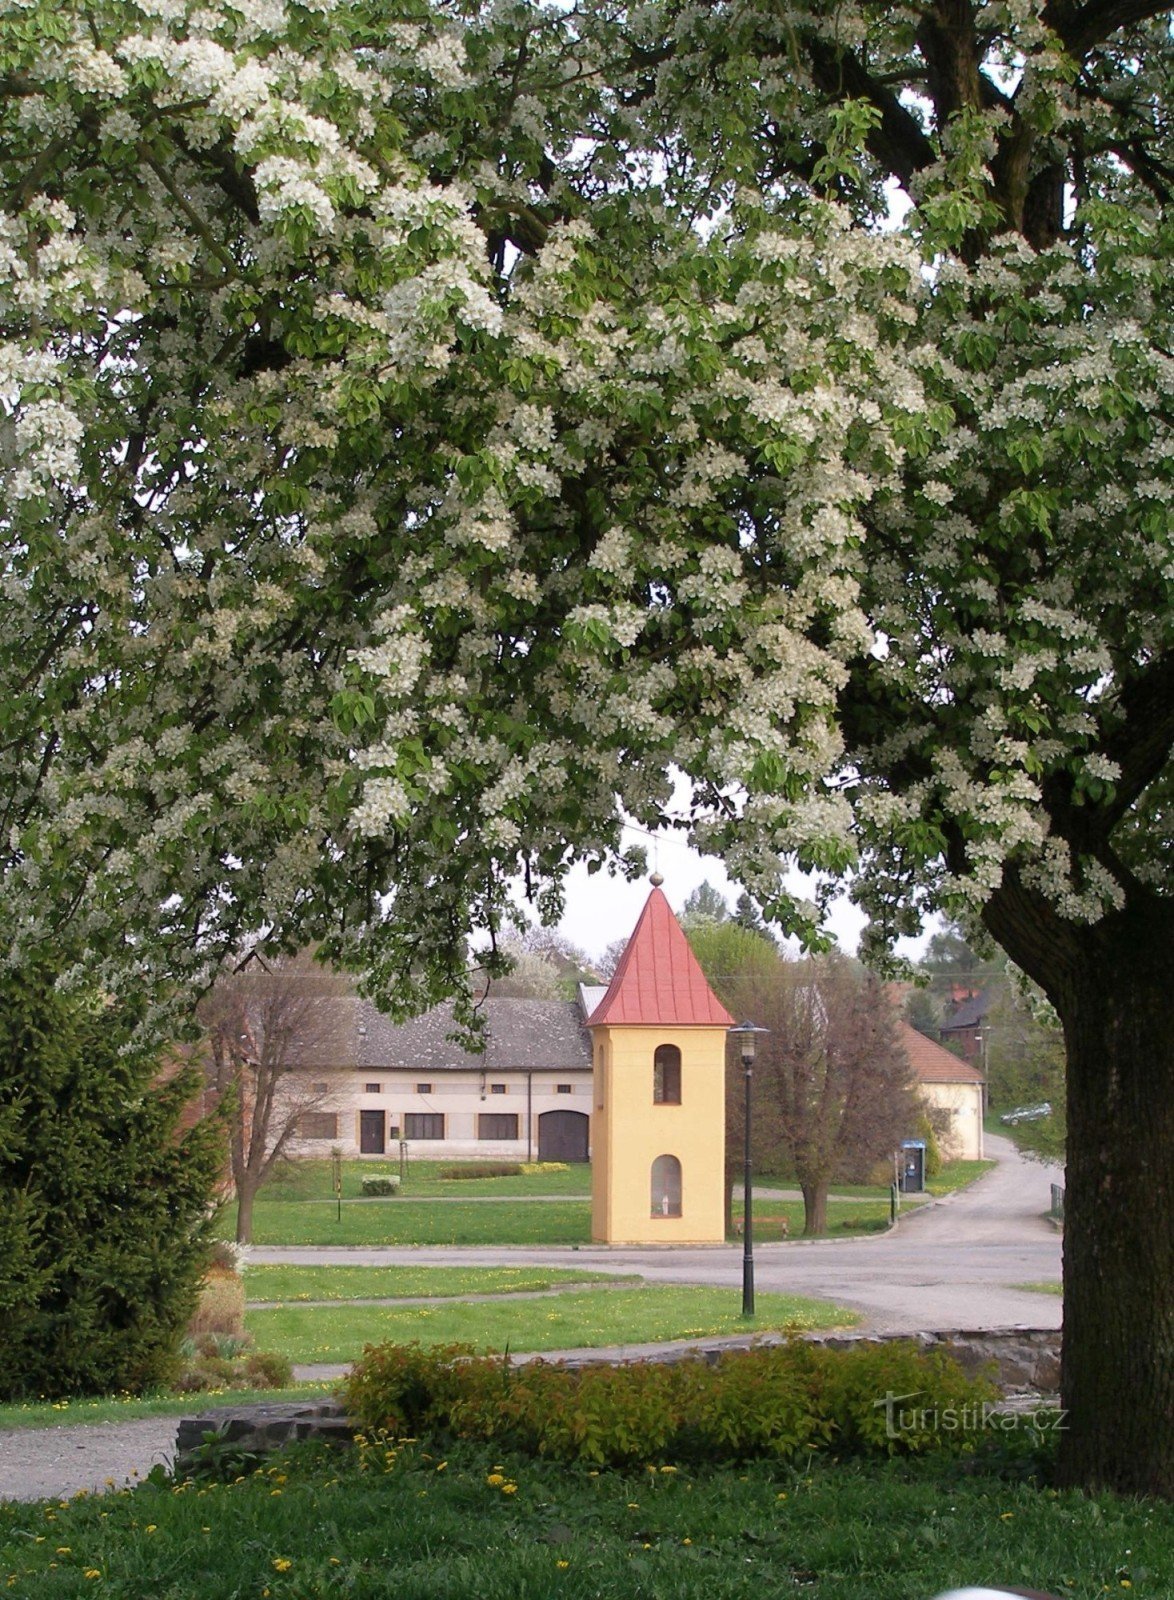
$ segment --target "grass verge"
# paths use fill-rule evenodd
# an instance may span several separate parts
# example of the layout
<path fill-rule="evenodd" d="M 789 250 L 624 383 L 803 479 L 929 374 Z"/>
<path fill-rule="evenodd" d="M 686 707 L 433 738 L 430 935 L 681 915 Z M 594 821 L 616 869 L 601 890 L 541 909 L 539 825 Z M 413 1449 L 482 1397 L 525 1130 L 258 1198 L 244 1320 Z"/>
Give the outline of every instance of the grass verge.
<path fill-rule="evenodd" d="M 1063 1292 L 1062 1282 L 1051 1280 L 1024 1282 L 1011 1285 L 1011 1287 L 1022 1291 L 1038 1293 L 1056 1296 L 1061 1296 Z"/>
<path fill-rule="evenodd" d="M 883 1202 L 868 1200 L 844 1200 L 828 1207 L 828 1226 L 825 1234 L 820 1236 L 830 1238 L 879 1232 L 890 1225 L 890 1207 L 887 1197 Z M 753 1221 L 755 1241 L 765 1243 L 804 1236 L 804 1207 L 801 1201 L 754 1200 Z M 734 1216 L 739 1225 L 743 1214 L 743 1208 L 739 1200 L 734 1207 Z M 736 1228 L 736 1235 L 740 1238 L 740 1230 Z"/>
<path fill-rule="evenodd" d="M 340 1363 L 356 1359 L 367 1343 L 420 1341 L 426 1345 L 468 1341 L 480 1350 L 544 1351 L 710 1337 L 718 1334 L 832 1327 L 856 1322 L 855 1313 L 827 1302 L 786 1295 L 759 1294 L 754 1319 L 742 1319 L 738 1292 L 732 1289 L 643 1285 L 631 1288 L 571 1291 L 550 1299 L 474 1303 L 446 1302 L 435 1306 L 389 1307 L 289 1307 L 248 1312 L 246 1323 L 260 1348 L 280 1350 L 296 1363 Z"/>
<path fill-rule="evenodd" d="M 442 1459 L 418 1446 L 396 1451 L 385 1472 L 361 1471 L 350 1455 L 323 1461 L 300 1451 L 237 1483 L 174 1489 L 164 1482 L 66 1504 L 0 1505 L 0 1584 L 26 1600 L 141 1600 L 145 1596 L 192 1600 L 271 1596 L 273 1600 L 467 1600 L 628 1600 L 638 1595 L 676 1600 L 744 1600 L 747 1595 L 803 1594 L 813 1600 L 910 1600 L 957 1586 L 1004 1581 L 1083 1600 L 1111 1593 L 1152 1600 L 1174 1593 L 1174 1507 L 1049 1491 L 1007 1479 L 975 1458 L 789 1466 L 763 1464 L 684 1471 L 587 1472 L 462 1444 Z"/>
<path fill-rule="evenodd" d="M 308 1399 L 331 1393 L 336 1386 L 331 1383 L 304 1383 L 281 1389 L 216 1391 L 180 1394 L 168 1391 L 148 1396 L 117 1396 L 54 1401 L 35 1401 L 0 1404 L 0 1430 L 52 1428 L 75 1425 L 131 1421 L 158 1416 L 184 1416 L 223 1406 Z"/>
<path fill-rule="evenodd" d="M 940 1173 L 926 1182 L 927 1192 L 933 1196 L 941 1196 L 967 1186 L 994 1168 L 997 1163 L 991 1160 L 958 1160 L 944 1164 Z"/>
<path fill-rule="evenodd" d="M 569 1268 L 515 1267 L 489 1268 L 316 1266 L 257 1266 L 246 1269 L 245 1282 L 247 1301 L 342 1301 L 366 1298 L 453 1297 L 475 1294 L 501 1294 L 531 1292 L 577 1283 L 630 1282 L 636 1275 L 618 1276 Z"/>

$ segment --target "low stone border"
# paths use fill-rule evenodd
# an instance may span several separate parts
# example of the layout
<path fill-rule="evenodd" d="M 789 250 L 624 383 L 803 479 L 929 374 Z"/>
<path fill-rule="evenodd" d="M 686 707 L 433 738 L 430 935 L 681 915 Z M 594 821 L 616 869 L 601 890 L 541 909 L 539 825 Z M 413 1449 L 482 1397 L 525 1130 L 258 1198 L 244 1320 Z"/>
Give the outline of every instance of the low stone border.
<path fill-rule="evenodd" d="M 954 1330 L 904 1334 L 831 1333 L 807 1335 L 814 1342 L 836 1350 L 911 1340 L 925 1350 L 941 1350 L 953 1356 L 973 1376 L 994 1364 L 998 1388 L 1017 1409 L 1029 1403 L 1048 1406 L 1056 1403 L 1060 1372 L 1060 1330 L 1010 1328 L 991 1330 Z M 188 1471 L 194 1453 L 212 1434 L 218 1443 L 255 1455 L 269 1454 L 290 1443 L 308 1440 L 338 1445 L 353 1443 L 356 1430 L 339 1401 L 320 1400 L 253 1405 L 209 1412 L 180 1421 L 176 1445 L 176 1474 Z M 729 1350 L 782 1341 L 782 1336 L 756 1336 L 698 1343 L 655 1354 L 644 1354 L 634 1359 L 674 1363 L 699 1356 L 713 1363 Z M 616 1363 L 614 1352 L 581 1353 L 563 1363 L 574 1368 Z M 557 1353 L 549 1353 L 539 1359 L 557 1359 Z"/>

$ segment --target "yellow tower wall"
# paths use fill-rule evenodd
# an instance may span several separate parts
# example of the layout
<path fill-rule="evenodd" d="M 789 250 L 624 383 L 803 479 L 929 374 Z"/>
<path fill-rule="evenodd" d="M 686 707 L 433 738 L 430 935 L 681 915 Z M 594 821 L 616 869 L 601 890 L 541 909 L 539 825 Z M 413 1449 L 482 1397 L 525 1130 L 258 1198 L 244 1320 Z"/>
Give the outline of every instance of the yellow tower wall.
<path fill-rule="evenodd" d="M 724 1243 L 726 1029 L 722 1027 L 600 1026 L 591 1029 L 594 1041 L 592 1171 L 592 1239 L 601 1243 Z M 681 1161 L 681 1216 L 651 1215 L 651 1170 L 654 1159 L 667 1153 Z M 655 1104 L 653 1097 L 653 1055 L 660 1045 L 675 1045 L 681 1052 L 681 1104 Z"/>

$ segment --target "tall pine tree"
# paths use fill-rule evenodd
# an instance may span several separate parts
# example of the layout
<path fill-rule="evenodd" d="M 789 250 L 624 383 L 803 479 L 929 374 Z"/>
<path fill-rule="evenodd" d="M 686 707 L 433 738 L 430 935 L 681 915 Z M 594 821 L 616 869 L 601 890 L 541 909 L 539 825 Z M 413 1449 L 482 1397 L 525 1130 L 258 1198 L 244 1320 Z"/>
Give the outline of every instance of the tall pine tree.
<path fill-rule="evenodd" d="M 159 1084 L 155 1056 L 133 1043 L 133 1015 L 95 996 L 62 993 L 46 969 L 0 972 L 0 1323 L 0 1398 L 144 1390 L 166 1379 L 195 1296 L 209 1242 L 211 1188 L 223 1157 L 216 1126 L 207 1122 L 181 1133 L 180 1116 L 196 1085 L 186 1072 Z"/>

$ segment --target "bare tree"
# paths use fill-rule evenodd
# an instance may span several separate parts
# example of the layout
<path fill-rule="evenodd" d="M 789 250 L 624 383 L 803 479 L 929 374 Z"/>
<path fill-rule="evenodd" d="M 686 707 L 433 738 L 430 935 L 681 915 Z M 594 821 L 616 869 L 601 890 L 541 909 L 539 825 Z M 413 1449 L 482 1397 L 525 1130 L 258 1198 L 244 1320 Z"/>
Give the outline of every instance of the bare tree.
<path fill-rule="evenodd" d="M 299 1121 L 309 1113 L 326 1109 L 333 1102 L 329 1082 L 318 1075 L 345 1062 L 345 1008 L 339 1001 L 350 992 L 348 980 L 317 963 L 310 954 L 270 959 L 255 953 L 219 979 L 199 1004 L 197 1014 L 206 1035 L 205 1071 L 209 1087 L 227 1122 L 229 1163 L 237 1204 L 236 1240 L 251 1243 L 254 1203 L 258 1192 L 297 1134 Z"/>
<path fill-rule="evenodd" d="M 757 1093 L 756 1120 L 766 1121 L 792 1161 L 804 1200 L 806 1236 L 827 1232 L 827 1193 L 832 1180 L 863 1178 L 879 1158 L 887 1157 L 916 1125 L 922 1112 L 910 1063 L 898 1040 L 893 1006 L 882 985 L 844 956 L 833 955 L 800 962 L 779 961 L 772 973 L 755 975 L 732 987 L 737 1010 L 771 1031 L 760 1042 L 753 1076 Z"/>

